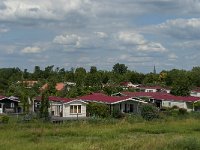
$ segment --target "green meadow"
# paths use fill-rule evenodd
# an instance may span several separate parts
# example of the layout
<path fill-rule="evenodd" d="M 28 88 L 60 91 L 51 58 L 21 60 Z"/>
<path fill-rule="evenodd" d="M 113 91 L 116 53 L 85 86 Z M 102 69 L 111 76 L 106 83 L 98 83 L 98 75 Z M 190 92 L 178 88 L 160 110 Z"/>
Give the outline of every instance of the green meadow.
<path fill-rule="evenodd" d="M 200 119 L 192 117 L 188 117 L 179 119 L 171 118 L 152 121 L 145 121 L 140 118 L 129 118 L 119 119 L 121 120 L 111 119 L 95 119 L 84 121 L 70 121 L 59 124 L 46 123 L 35 120 L 30 122 L 19 122 L 14 119 L 10 119 L 8 124 L 0 124 L 0 149 L 3 150 L 69 150 L 132 150 L 172 150 L 200 150 Z"/>

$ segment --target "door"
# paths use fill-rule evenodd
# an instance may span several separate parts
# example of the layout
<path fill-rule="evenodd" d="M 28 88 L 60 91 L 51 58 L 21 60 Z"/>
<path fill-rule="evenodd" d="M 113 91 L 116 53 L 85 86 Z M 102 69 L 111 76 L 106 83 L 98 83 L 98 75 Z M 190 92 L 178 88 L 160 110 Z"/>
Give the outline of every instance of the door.
<path fill-rule="evenodd" d="M 133 108 L 133 104 L 130 104 L 130 113 L 133 113 L 134 109 Z"/>

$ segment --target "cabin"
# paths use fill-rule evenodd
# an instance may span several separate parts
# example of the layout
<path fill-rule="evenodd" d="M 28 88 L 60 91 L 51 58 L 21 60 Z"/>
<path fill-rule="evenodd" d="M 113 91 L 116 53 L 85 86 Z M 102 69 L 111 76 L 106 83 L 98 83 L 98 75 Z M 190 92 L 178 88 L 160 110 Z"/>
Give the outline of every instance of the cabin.
<path fill-rule="evenodd" d="M 170 88 L 164 88 L 160 86 L 140 86 L 138 87 L 137 87 L 140 91 L 145 92 L 157 92 L 170 93 L 171 89 L 170 91 Z"/>
<path fill-rule="evenodd" d="M 122 113 L 139 113 L 140 111 L 140 106 L 145 103 L 148 103 L 138 98 L 133 98 L 129 96 L 109 96 L 102 93 L 92 93 L 84 96 L 77 98 L 81 100 L 89 103 L 90 102 L 103 103 L 109 106 L 110 110 L 110 114 L 111 113 L 116 110 L 121 112 Z"/>
<path fill-rule="evenodd" d="M 186 109 L 188 111 L 194 111 L 194 103 L 200 101 L 200 99 L 199 97 L 187 96 L 175 96 L 171 94 L 165 93 L 153 92 L 155 93 L 139 92 L 122 92 L 123 96 L 124 95 L 135 97 L 145 97 L 149 99 L 149 103 L 151 103 L 155 105 L 156 107 L 160 108 L 160 109 L 164 107 L 168 107 L 170 108 L 174 106 L 178 106 L 177 107 Z"/>
<path fill-rule="evenodd" d="M 0 114 L 5 113 L 18 113 L 20 110 L 19 106 L 18 108 L 18 103 L 20 102 L 18 98 L 16 97 L 12 97 L 0 96 Z"/>
<path fill-rule="evenodd" d="M 49 112 L 50 116 L 61 117 L 73 118 L 82 117 L 86 117 L 86 104 L 88 103 L 80 100 L 65 98 L 57 97 L 53 96 L 49 96 L 49 105 L 50 103 Z M 36 97 L 36 99 L 34 101 L 34 111 L 38 113 L 39 113 L 39 109 L 41 104 L 41 97 Z"/>

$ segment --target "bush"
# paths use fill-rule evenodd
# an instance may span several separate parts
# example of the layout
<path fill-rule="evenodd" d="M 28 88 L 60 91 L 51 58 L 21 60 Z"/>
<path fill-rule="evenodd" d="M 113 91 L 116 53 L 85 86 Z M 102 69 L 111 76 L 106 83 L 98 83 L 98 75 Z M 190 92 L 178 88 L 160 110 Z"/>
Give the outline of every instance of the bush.
<path fill-rule="evenodd" d="M 108 105 L 104 104 L 91 102 L 91 104 L 90 102 L 87 106 L 87 115 L 90 116 L 100 117 L 103 118 L 108 117 L 110 113 L 109 114 L 109 109 Z"/>
<path fill-rule="evenodd" d="M 114 110 L 112 114 L 113 117 L 116 118 L 124 118 L 125 116 L 126 115 L 119 110 Z"/>
<path fill-rule="evenodd" d="M 141 109 L 141 115 L 144 119 L 149 121 L 154 119 L 159 118 L 159 113 L 157 108 L 149 104 L 146 104 L 142 106 Z"/>
<path fill-rule="evenodd" d="M 183 108 L 179 108 L 179 113 L 180 115 L 184 115 L 187 114 L 187 110 Z"/>
<path fill-rule="evenodd" d="M 9 121 L 9 117 L 7 115 L 4 115 L 0 116 L 0 122 L 4 123 L 8 123 Z"/>

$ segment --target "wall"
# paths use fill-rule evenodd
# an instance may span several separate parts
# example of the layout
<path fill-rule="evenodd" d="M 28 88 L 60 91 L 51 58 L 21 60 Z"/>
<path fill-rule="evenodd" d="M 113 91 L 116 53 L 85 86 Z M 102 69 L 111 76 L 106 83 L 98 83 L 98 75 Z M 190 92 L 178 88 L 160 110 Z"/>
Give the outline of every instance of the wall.
<path fill-rule="evenodd" d="M 82 113 L 78 114 L 78 117 L 86 117 L 86 104 L 82 102 L 78 101 L 73 101 L 70 103 L 64 103 L 63 106 L 63 117 L 72 117 L 76 118 L 77 117 L 77 114 L 71 114 L 70 111 L 70 105 L 81 105 L 81 112 Z"/>
<path fill-rule="evenodd" d="M 183 108 L 187 109 L 187 106 L 185 102 L 169 101 L 162 101 L 162 106 L 165 107 L 169 107 L 178 106 L 179 108 Z"/>

